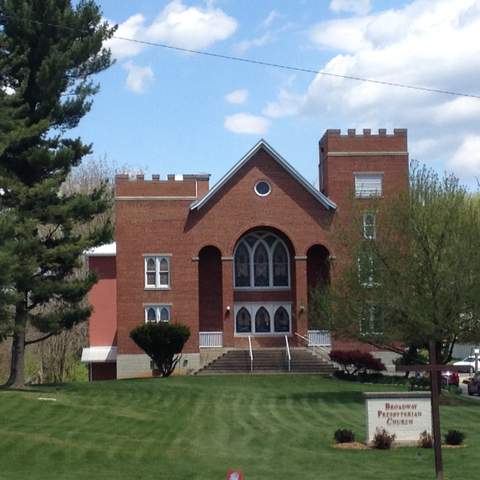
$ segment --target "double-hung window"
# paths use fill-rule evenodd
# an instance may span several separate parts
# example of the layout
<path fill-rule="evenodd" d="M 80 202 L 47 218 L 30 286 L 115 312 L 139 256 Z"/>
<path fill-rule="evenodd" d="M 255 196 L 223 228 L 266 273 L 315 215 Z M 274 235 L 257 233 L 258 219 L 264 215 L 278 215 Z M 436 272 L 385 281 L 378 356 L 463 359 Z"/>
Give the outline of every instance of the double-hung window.
<path fill-rule="evenodd" d="M 381 197 L 383 194 L 383 173 L 355 173 L 354 176 L 355 197 L 360 198 Z"/>
<path fill-rule="evenodd" d="M 383 313 L 382 308 L 378 305 L 373 304 L 369 304 L 365 306 L 365 307 L 360 320 L 360 330 L 361 334 L 368 335 L 379 335 L 383 333 L 384 324 Z"/>
<path fill-rule="evenodd" d="M 170 275 L 171 257 L 166 255 L 160 255 L 156 256 L 144 256 L 145 276 L 145 288 L 157 289 L 168 288 L 170 287 Z"/>

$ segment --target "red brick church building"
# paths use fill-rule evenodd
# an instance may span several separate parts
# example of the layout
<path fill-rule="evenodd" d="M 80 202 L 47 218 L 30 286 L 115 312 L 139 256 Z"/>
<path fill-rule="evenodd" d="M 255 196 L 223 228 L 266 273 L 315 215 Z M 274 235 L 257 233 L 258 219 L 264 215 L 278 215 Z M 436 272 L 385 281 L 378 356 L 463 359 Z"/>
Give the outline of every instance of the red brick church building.
<path fill-rule="evenodd" d="M 90 364 L 91 379 L 136 377 L 152 375 L 150 360 L 129 338 L 130 331 L 142 322 L 155 321 L 179 322 L 190 326 L 191 336 L 184 350 L 179 372 L 193 372 L 227 349 L 248 349 L 251 343 L 253 351 L 271 347 L 296 347 L 305 339 L 328 348 L 343 340 L 330 339 L 329 332 L 310 331 L 308 323 L 308 290 L 319 282 L 334 282 L 336 273 L 346 255 L 336 243 L 335 230 L 351 221 L 353 202 L 364 202 L 367 198 L 393 196 L 407 187 L 408 179 L 407 131 L 396 128 L 391 134 L 382 129 L 374 133 L 365 129 L 360 135 L 353 129 L 342 135 L 339 130 L 327 130 L 319 142 L 319 188 L 315 187 L 265 141 L 261 140 L 213 186 L 209 186 L 209 174 L 170 175 L 166 178 L 117 175 L 115 189 L 116 243 L 99 248 L 89 253 L 89 265 L 99 273 L 99 281 L 91 291 L 90 300 L 94 309 L 89 325 L 90 347 L 84 350 L 82 359 Z M 375 214 L 366 210 L 363 217 L 365 235 L 375 236 Z"/>

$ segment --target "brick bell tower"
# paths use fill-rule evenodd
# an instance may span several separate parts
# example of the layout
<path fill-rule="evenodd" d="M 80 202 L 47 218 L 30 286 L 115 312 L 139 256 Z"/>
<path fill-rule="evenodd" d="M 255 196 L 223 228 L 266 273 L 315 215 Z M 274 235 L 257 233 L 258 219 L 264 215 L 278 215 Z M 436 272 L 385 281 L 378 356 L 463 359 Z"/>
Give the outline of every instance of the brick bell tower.
<path fill-rule="evenodd" d="M 319 168 L 320 190 L 336 203 L 340 210 L 351 204 L 351 198 L 365 198 L 373 196 L 384 198 L 394 196 L 408 188 L 408 166 L 407 129 L 394 129 L 393 133 L 387 134 L 387 129 L 379 129 L 377 133 L 372 133 L 370 129 L 364 129 L 362 133 L 357 133 L 355 129 L 348 129 L 346 134 L 342 134 L 340 130 L 328 129 L 319 142 Z M 371 194 L 375 189 L 376 195 Z"/>

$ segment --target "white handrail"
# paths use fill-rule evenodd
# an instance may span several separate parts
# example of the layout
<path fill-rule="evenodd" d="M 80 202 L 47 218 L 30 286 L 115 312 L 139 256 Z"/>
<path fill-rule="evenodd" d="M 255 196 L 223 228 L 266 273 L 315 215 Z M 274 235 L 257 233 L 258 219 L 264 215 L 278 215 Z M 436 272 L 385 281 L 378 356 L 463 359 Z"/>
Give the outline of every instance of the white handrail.
<path fill-rule="evenodd" d="M 288 339 L 287 335 L 285 335 L 286 349 L 288 361 L 288 370 L 290 373 L 291 369 L 291 356 Z"/>
<path fill-rule="evenodd" d="M 251 337 L 250 335 L 248 336 L 249 348 L 250 365 L 250 369 L 252 373 L 253 371 L 253 353 L 251 341 Z"/>
<path fill-rule="evenodd" d="M 294 332 L 294 334 L 303 340 L 307 343 L 307 347 L 309 342 L 308 338 L 302 335 L 297 332 Z"/>

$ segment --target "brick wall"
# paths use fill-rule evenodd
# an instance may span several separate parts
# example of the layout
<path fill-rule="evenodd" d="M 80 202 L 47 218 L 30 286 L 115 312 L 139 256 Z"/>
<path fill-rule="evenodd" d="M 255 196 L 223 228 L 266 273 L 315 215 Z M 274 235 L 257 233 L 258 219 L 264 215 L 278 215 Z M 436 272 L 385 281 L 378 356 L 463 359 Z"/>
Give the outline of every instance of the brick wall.
<path fill-rule="evenodd" d="M 206 181 L 193 176 L 184 176 L 182 180 L 145 180 L 142 176 L 132 181 L 123 175 L 116 180 L 116 213 L 118 320 L 118 346 L 120 354 L 142 353 L 129 338 L 130 330 L 144 321 L 143 308 L 144 303 L 172 303 L 172 320 L 190 325 L 192 335 L 185 349 L 186 353 L 198 351 L 199 309 L 199 253 L 204 246 L 214 246 L 220 251 L 222 258 L 221 272 L 201 273 L 202 277 L 211 277 L 216 285 L 222 284 L 221 312 L 219 306 L 214 307 L 215 329 L 223 323 L 225 346 L 235 346 L 244 340 L 233 338 L 234 326 L 233 309 L 234 301 L 291 299 L 294 318 L 293 330 L 304 334 L 307 329 L 307 310 L 299 307 L 307 305 L 307 252 L 312 245 L 324 245 L 333 256 L 342 255 L 334 231 L 347 223 L 352 210 L 353 171 L 384 171 L 384 195 L 394 195 L 406 187 L 408 172 L 407 139 L 405 130 L 396 130 L 394 134 L 372 133 L 342 135 L 337 131 L 327 131 L 320 141 L 320 168 L 323 179 L 323 189 L 338 206 L 337 212 L 328 211 L 309 192 L 262 149 L 246 164 L 198 211 L 189 211 L 192 200 L 206 194 Z M 254 228 L 265 228 L 280 232 L 290 241 L 292 269 L 292 289 L 288 292 L 263 293 L 234 292 L 232 257 L 236 243 L 243 234 Z M 144 290 L 144 254 L 171 254 L 171 290 Z M 266 198 L 255 195 L 254 184 L 261 179 L 269 180 L 273 191 Z M 335 266 L 331 272 L 335 277 Z"/>

